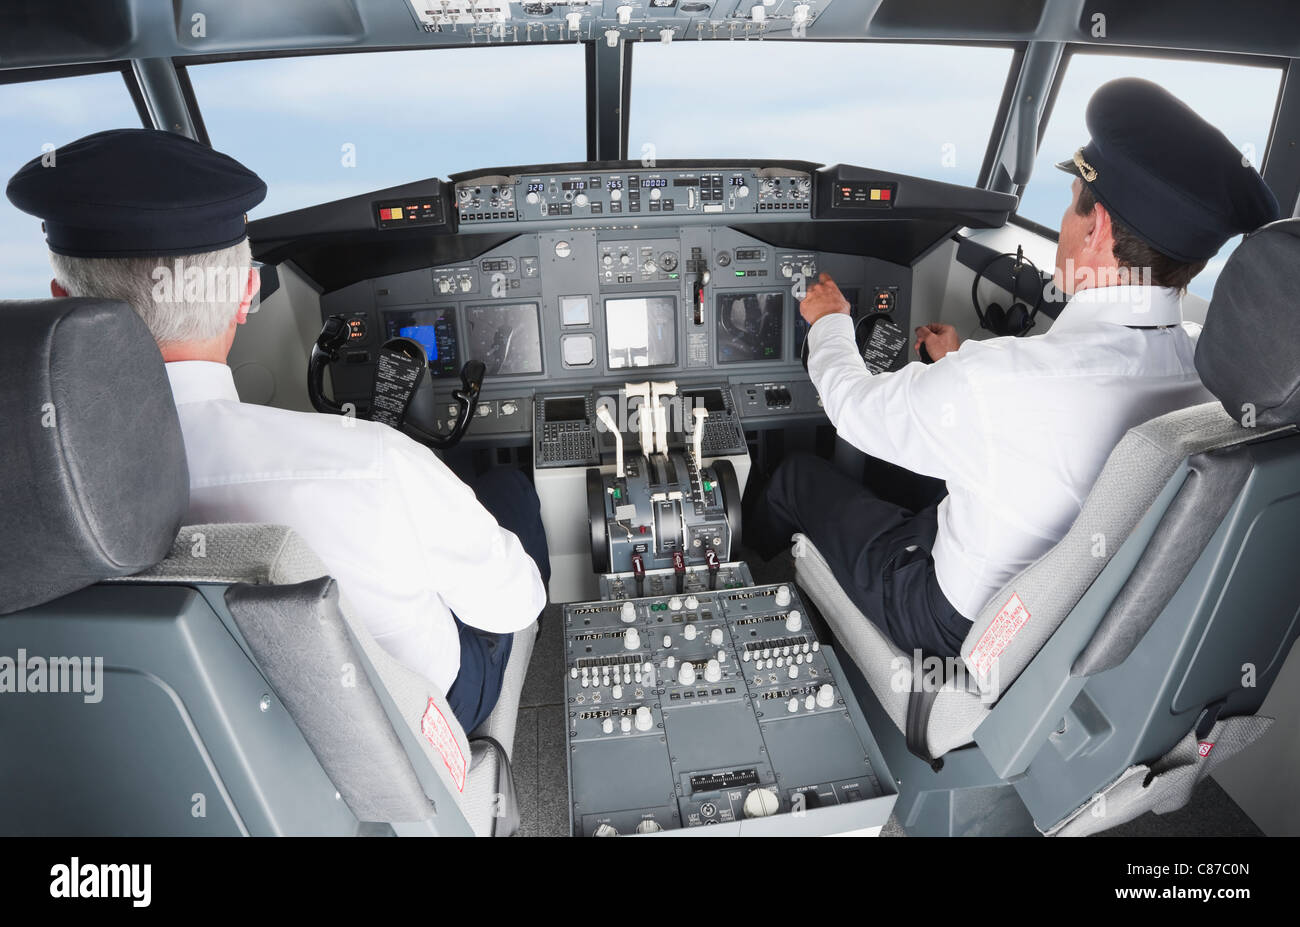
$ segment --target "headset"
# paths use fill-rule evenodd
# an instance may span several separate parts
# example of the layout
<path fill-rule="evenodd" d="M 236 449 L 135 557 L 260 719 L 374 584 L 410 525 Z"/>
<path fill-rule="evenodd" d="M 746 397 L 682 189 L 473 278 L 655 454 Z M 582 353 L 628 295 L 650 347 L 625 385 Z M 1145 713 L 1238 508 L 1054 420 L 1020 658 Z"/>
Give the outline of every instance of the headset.
<path fill-rule="evenodd" d="M 1020 337 L 1028 333 L 1035 325 L 1034 319 L 1044 301 L 1042 276 L 1035 265 L 1023 255 L 1023 248 L 1018 246 L 1015 254 L 1003 253 L 993 256 L 975 274 L 972 284 L 971 299 L 981 327 L 996 335 Z M 986 309 L 981 306 L 978 296 L 978 286 L 992 266 L 999 261 L 1010 258 L 1013 262 L 1011 269 L 1012 283 L 1011 287 L 1012 301 L 1011 306 L 1005 310 L 1000 304 L 992 303 Z M 1020 281 L 1025 268 L 1031 269 L 1035 296 L 1032 308 L 1020 298 Z"/>

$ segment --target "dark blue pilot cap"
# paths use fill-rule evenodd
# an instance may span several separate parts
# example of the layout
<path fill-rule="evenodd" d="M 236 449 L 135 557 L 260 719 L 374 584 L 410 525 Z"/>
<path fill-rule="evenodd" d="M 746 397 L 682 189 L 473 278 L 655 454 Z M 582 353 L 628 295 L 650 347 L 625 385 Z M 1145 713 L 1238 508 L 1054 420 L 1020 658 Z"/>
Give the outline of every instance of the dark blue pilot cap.
<path fill-rule="evenodd" d="M 10 180 L 5 193 L 16 208 L 43 219 L 49 249 L 57 253 L 77 257 L 120 257 L 180 255 L 213 251 L 239 243 L 246 236 L 247 211 L 265 199 L 267 185 L 253 172 L 230 157 L 181 135 L 153 129 L 120 129 L 91 134 L 27 162 Z"/>
<path fill-rule="evenodd" d="M 1159 84 L 1128 77 L 1103 84 L 1091 98 L 1086 111 L 1086 124 L 1092 139 L 1058 168 L 1079 176 L 1111 214 L 1156 249 L 1177 260 L 1191 264 L 1211 258 L 1234 235 L 1250 232 L 1279 217 L 1277 200 L 1257 172 L 1227 137 Z"/>

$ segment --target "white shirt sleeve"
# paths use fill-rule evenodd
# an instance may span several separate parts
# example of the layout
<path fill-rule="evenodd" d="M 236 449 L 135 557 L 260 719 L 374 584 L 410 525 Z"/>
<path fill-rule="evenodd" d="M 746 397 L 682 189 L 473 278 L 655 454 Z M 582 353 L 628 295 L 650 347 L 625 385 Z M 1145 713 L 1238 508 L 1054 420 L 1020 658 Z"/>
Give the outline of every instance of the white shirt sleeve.
<path fill-rule="evenodd" d="M 420 548 L 425 581 L 464 624 L 495 633 L 511 633 L 525 628 L 540 614 L 546 603 L 546 591 L 536 565 L 514 534 L 500 526 L 469 489 L 434 453 L 394 432 L 393 439 L 385 440 L 384 519 L 402 527 L 397 537 L 415 537 Z"/>
<path fill-rule="evenodd" d="M 844 313 L 821 317 L 809 331 L 809 372 L 827 414 L 840 436 L 863 452 L 917 473 L 976 487 L 986 478 L 991 451 L 986 445 L 989 433 L 982 395 L 967 375 L 958 352 L 931 366 L 916 361 L 896 372 L 870 374 L 857 350 L 852 319 Z"/>

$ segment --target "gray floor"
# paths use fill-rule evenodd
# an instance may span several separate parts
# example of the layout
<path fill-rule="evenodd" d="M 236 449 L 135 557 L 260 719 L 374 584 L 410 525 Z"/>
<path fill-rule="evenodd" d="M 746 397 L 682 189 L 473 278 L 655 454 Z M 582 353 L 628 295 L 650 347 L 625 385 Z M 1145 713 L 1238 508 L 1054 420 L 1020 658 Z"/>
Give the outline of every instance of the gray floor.
<path fill-rule="evenodd" d="M 562 620 L 558 604 L 547 607 L 524 688 L 514 750 L 513 768 L 521 806 L 522 836 L 568 836 L 567 783 L 565 752 L 566 729 L 563 697 Z M 1187 807 L 1162 817 L 1150 813 L 1099 836 L 1262 836 L 1261 832 L 1215 781 L 1207 780 L 1198 787 Z M 757 583 L 792 581 L 794 561 L 786 554 L 765 565 L 755 557 L 747 558 Z M 882 836 L 906 836 L 893 816 L 882 831 Z"/>

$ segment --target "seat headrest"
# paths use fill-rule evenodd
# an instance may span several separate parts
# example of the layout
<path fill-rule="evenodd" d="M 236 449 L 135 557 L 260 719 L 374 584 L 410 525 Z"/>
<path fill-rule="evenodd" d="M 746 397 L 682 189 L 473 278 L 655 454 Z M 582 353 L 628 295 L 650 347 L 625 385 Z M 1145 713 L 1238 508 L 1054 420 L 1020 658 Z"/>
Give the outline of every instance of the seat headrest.
<path fill-rule="evenodd" d="M 188 507 L 189 478 L 182 434 L 162 358 L 145 324 L 124 302 L 81 298 L 0 302 L 0 390 L 5 412 L 0 417 L 0 615 L 42 603 L 107 578 L 130 574 L 157 563 L 167 554 Z"/>
<path fill-rule="evenodd" d="M 1202 381 L 1237 422 L 1267 426 L 1300 424 L 1300 219 L 1286 219 L 1271 223 L 1245 238 L 1230 257 L 1216 283 L 1204 328 L 1197 343 L 1195 363 Z"/>

